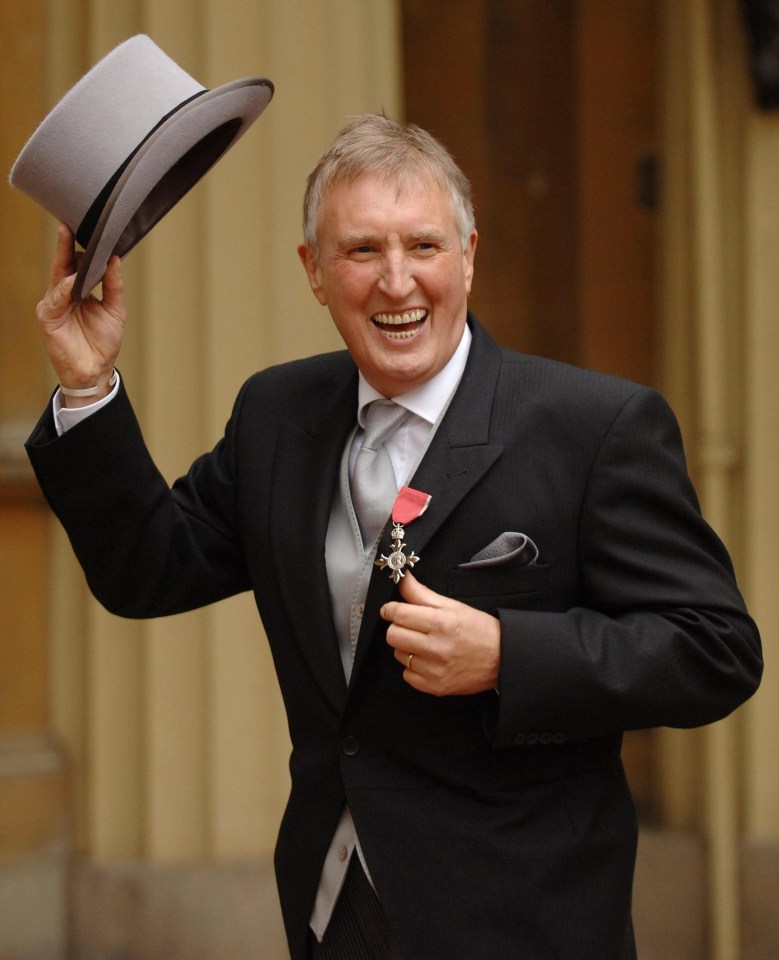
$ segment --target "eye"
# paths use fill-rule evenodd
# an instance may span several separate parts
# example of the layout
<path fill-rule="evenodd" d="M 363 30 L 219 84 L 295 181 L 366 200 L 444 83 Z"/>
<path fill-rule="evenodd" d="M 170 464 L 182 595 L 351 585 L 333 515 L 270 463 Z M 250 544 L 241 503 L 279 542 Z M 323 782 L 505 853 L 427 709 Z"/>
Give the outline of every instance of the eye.
<path fill-rule="evenodd" d="M 360 244 L 353 247 L 350 247 L 347 254 L 349 258 L 360 260 L 366 259 L 376 254 L 377 249 L 374 245 L 365 243 L 367 244 Z"/>

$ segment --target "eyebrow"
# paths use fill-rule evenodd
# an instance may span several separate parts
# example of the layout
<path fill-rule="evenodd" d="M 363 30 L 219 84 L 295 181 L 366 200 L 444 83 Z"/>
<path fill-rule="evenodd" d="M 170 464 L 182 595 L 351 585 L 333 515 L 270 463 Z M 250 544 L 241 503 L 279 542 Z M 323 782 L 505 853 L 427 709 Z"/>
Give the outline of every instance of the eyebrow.
<path fill-rule="evenodd" d="M 425 241 L 434 241 L 440 244 L 444 244 L 448 238 L 447 234 L 436 228 L 429 228 L 409 234 L 408 240 Z"/>
<path fill-rule="evenodd" d="M 346 249 L 366 245 L 378 245 L 382 242 L 378 235 L 370 234 L 348 234 L 337 240 L 337 249 Z M 438 229 L 433 227 L 415 231 L 402 237 L 403 241 L 433 241 L 442 244 L 446 242 L 447 234 Z"/>
<path fill-rule="evenodd" d="M 378 237 L 374 235 L 362 234 L 348 234 L 337 240 L 337 247 L 340 249 L 346 249 L 354 247 L 378 243 Z"/>

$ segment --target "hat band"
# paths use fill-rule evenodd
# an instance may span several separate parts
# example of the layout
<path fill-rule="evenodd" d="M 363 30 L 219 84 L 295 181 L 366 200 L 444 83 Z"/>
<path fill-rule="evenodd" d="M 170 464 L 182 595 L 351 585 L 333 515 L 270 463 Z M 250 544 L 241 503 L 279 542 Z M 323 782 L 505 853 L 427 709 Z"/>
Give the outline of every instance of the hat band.
<path fill-rule="evenodd" d="M 85 214 L 75 233 L 76 239 L 81 246 L 86 249 L 105 206 L 115 187 L 125 170 L 138 152 L 154 133 L 172 116 L 189 103 L 209 92 L 209 89 L 203 89 L 182 101 L 161 118 L 148 132 L 116 170 L 99 193 Z"/>

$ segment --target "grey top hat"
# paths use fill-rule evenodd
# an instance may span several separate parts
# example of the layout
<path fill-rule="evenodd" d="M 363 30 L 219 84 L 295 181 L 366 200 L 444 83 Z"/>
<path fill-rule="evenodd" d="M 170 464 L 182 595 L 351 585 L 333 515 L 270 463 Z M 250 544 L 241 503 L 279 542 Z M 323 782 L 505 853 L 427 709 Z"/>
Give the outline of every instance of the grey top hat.
<path fill-rule="evenodd" d="M 148 37 L 140 34 L 122 43 L 92 68 L 50 112 L 22 150 L 11 171 L 10 182 L 71 228 L 84 251 L 73 291 L 74 299 L 87 297 L 105 271 L 108 260 L 113 254 L 124 256 L 246 131 L 268 104 L 275 90 L 269 80 L 252 76 L 208 90 L 189 76 Z"/>

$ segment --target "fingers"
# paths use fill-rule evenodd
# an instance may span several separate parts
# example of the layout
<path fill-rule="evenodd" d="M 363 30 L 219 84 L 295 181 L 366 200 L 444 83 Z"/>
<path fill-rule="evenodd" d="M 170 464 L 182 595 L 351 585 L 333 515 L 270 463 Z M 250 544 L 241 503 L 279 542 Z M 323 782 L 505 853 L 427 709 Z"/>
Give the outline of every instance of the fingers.
<path fill-rule="evenodd" d="M 72 291 L 76 277 L 75 273 L 62 277 L 55 285 L 50 286 L 44 298 L 38 303 L 37 310 L 38 319 L 42 323 L 53 320 L 57 320 L 66 313 L 71 302 Z"/>
<path fill-rule="evenodd" d="M 422 658 L 430 651 L 433 635 L 438 634 L 449 617 L 448 611 L 442 608 L 456 603 L 423 585 L 410 574 L 406 574 L 399 584 L 405 602 L 392 601 L 384 605 L 380 612 L 381 616 L 390 623 L 387 632 L 387 643 L 394 648 L 394 657 L 409 670 L 408 659 L 410 653 L 417 658 L 420 669 L 422 669 Z"/>
<path fill-rule="evenodd" d="M 125 310 L 124 291 L 124 283 L 121 271 L 121 262 L 119 257 L 115 255 L 109 259 L 106 272 L 103 278 L 103 307 L 116 316 L 123 315 Z"/>
<path fill-rule="evenodd" d="M 428 606 L 438 608 L 448 605 L 451 601 L 446 597 L 439 594 L 425 586 L 410 573 L 406 573 L 400 582 L 399 587 L 401 595 L 406 602 L 411 604 Z"/>
<path fill-rule="evenodd" d="M 49 282 L 50 288 L 57 287 L 63 279 L 76 272 L 76 264 L 75 241 L 74 236 L 70 230 L 64 223 L 58 225 L 55 251 L 50 270 Z"/>
<path fill-rule="evenodd" d="M 454 607 L 457 602 L 434 591 L 423 585 L 409 572 L 400 580 L 399 589 L 404 602 L 390 601 L 382 607 L 380 614 L 384 620 L 423 630 L 431 625 L 431 621 L 436 616 L 431 612 Z"/>
<path fill-rule="evenodd" d="M 46 300 L 50 301 L 52 307 L 63 307 L 70 301 L 77 271 L 83 254 L 76 252 L 74 235 L 65 223 L 60 223 L 57 230 L 57 240 L 49 276 L 49 289 Z M 121 262 L 119 256 L 112 256 L 108 262 L 105 275 L 102 280 L 103 286 L 103 306 L 116 315 L 124 312 L 124 286 L 121 271 Z"/>
<path fill-rule="evenodd" d="M 73 234 L 65 224 L 59 224 L 57 232 L 57 240 L 49 275 L 49 285 L 44 297 L 37 306 L 38 319 L 43 323 L 60 318 L 66 313 L 71 300 L 73 286 L 76 278 L 76 264 L 75 243 Z"/>
<path fill-rule="evenodd" d="M 496 617 L 430 590 L 408 573 L 401 582 L 400 589 L 405 602 L 391 601 L 381 608 L 381 617 L 389 622 L 385 641 L 394 649 L 394 658 L 404 666 L 403 679 L 417 690 L 439 696 L 470 694 L 495 689 L 500 661 L 500 622 Z"/>
<path fill-rule="evenodd" d="M 411 649 L 419 650 L 425 636 L 433 630 L 440 615 L 439 611 L 448 600 L 426 587 L 409 573 L 400 581 L 400 590 L 405 602 L 390 601 L 381 608 L 380 615 L 391 624 L 387 632 L 387 642 L 401 652 Z"/>
<path fill-rule="evenodd" d="M 413 653 L 418 657 L 422 657 L 427 650 L 427 635 L 418 632 L 404 629 L 394 624 L 387 631 L 387 644 L 393 648 L 395 658 L 406 665 L 409 653 Z"/>

